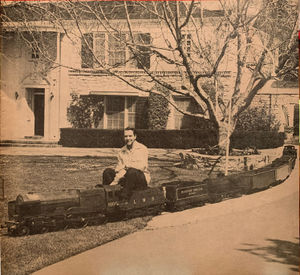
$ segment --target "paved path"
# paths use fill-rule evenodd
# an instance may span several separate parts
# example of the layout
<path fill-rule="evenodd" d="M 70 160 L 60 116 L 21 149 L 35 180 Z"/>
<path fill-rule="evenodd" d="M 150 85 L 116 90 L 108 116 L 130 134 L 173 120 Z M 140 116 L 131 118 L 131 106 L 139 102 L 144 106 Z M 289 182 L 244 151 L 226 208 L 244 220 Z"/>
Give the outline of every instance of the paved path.
<path fill-rule="evenodd" d="M 4 147 L 0 147 L 0 155 L 21 155 L 44 156 L 75 156 L 82 157 L 86 156 L 99 157 L 116 157 L 119 148 L 83 148 L 61 147 L 6 147 L 2 146 Z M 167 149 L 149 148 L 149 158 L 155 158 L 163 160 L 173 160 L 175 161 L 180 160 L 179 153 L 185 150 L 183 149 Z M 274 149 L 261 150 L 262 153 L 272 155 L 279 156 L 282 151 L 282 147 Z"/>
<path fill-rule="evenodd" d="M 187 275 L 281 275 L 298 274 L 299 256 L 299 217 L 298 208 L 299 204 L 298 169 L 294 169 L 288 180 L 281 184 L 265 191 L 222 202 L 188 210 L 182 212 L 168 213 L 155 217 L 144 230 L 122 238 L 65 260 L 38 271 L 33 275 L 157 275 L 166 275 L 170 274 Z"/>
<path fill-rule="evenodd" d="M 82 148 L 60 147 L 0 147 L 0 155 L 29 155 L 38 156 L 42 155 L 43 156 L 78 156 L 85 157 L 83 156 L 102 157 L 116 157 L 117 153 L 119 149 L 117 148 Z M 152 158 L 167 159 L 167 160 L 171 159 L 173 160 L 180 159 L 179 154 L 182 150 L 178 149 L 161 149 L 149 148 L 149 157 Z"/>

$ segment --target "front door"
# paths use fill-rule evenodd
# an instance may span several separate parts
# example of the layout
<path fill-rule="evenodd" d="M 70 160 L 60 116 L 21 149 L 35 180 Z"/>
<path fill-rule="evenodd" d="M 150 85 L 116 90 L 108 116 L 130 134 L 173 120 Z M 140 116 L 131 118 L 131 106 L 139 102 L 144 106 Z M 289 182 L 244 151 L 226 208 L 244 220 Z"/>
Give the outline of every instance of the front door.
<path fill-rule="evenodd" d="M 44 136 L 44 94 L 42 93 L 34 93 L 34 116 L 35 120 L 34 129 L 34 135 L 40 136 Z"/>

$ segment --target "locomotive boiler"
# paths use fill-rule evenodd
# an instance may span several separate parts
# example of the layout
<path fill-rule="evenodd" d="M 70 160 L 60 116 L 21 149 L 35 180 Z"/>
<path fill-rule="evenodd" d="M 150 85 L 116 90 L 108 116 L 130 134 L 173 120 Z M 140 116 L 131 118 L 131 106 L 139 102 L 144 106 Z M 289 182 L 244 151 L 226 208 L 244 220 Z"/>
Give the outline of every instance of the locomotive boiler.
<path fill-rule="evenodd" d="M 18 195 L 15 201 L 8 202 L 8 220 L 5 224 L 10 235 L 14 235 L 21 236 L 33 233 L 43 233 L 56 230 L 70 228 L 79 228 L 84 226 L 104 223 L 108 220 L 127 218 L 131 218 L 143 215 L 157 215 L 162 211 L 165 200 L 163 193 L 160 188 L 149 188 L 145 190 L 134 191 L 129 200 L 120 199 L 121 188 L 118 184 L 114 186 L 100 186 L 90 189 L 83 189 L 63 190 L 58 192 L 46 193 L 30 193 L 23 195 Z"/>

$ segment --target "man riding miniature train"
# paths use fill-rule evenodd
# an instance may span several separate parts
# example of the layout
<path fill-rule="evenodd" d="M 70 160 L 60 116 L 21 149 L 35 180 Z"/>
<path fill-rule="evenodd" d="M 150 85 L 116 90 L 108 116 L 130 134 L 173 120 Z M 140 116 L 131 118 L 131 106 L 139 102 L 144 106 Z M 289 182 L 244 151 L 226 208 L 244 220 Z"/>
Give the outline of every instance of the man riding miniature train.
<path fill-rule="evenodd" d="M 136 141 L 136 132 L 134 128 L 128 127 L 124 129 L 124 136 L 125 146 L 121 148 L 118 154 L 118 161 L 117 165 L 115 169 L 111 168 L 106 168 L 103 173 L 103 185 L 114 185 L 119 184 L 123 187 L 121 196 L 128 199 L 131 195 L 133 190 L 141 190 L 146 189 L 150 181 L 150 174 L 148 168 L 148 150 L 146 146 Z"/>

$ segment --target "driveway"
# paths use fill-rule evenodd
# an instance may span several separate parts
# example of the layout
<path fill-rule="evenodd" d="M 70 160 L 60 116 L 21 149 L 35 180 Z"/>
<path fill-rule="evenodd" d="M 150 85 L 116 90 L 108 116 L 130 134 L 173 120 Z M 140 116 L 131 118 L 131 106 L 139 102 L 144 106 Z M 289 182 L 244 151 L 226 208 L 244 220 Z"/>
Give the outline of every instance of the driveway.
<path fill-rule="evenodd" d="M 137 274 L 150 275 L 168 274 L 189 275 L 230 275 L 234 274 L 245 275 L 277 275 L 298 274 L 299 258 L 299 214 L 298 210 L 299 204 L 298 172 L 296 163 L 295 169 L 287 180 L 282 184 L 262 192 L 197 208 L 175 213 L 164 213 L 160 216 L 154 218 L 144 230 L 75 256 L 36 272 L 35 275 L 81 275 L 85 274 L 96 275 L 133 275 Z"/>

